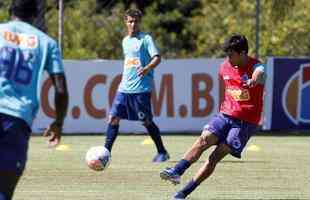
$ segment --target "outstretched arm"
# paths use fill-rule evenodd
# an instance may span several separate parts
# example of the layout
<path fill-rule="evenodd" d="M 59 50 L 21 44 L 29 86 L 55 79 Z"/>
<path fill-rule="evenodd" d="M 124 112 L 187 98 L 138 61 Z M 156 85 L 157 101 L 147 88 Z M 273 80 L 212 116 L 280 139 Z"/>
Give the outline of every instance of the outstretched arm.
<path fill-rule="evenodd" d="M 53 74 L 50 76 L 52 80 L 53 85 L 55 89 L 55 98 L 54 100 L 56 112 L 56 117 L 55 119 L 45 131 L 44 134 L 45 137 L 48 137 L 48 145 L 51 147 L 57 146 L 60 142 L 64 120 L 67 113 L 68 107 L 68 93 L 65 75 L 61 73 L 62 74 Z"/>

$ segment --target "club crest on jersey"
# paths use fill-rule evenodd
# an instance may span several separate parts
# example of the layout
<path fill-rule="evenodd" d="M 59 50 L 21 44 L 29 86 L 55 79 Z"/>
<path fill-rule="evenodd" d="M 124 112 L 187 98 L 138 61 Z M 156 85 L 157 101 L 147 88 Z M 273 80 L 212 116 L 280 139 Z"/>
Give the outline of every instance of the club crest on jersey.
<path fill-rule="evenodd" d="M 136 44 L 132 46 L 132 50 L 135 51 L 139 51 L 141 45 L 140 44 Z"/>
<path fill-rule="evenodd" d="M 27 48 L 32 49 L 37 48 L 38 44 L 38 39 L 36 35 L 21 33 L 16 33 L 8 31 L 3 31 L 2 34 L 3 38 L 8 42 L 13 43 L 16 45 L 20 46 L 22 48 Z"/>
<path fill-rule="evenodd" d="M 241 80 L 245 82 L 246 81 L 250 78 L 247 76 L 249 75 L 245 74 L 241 77 Z"/>

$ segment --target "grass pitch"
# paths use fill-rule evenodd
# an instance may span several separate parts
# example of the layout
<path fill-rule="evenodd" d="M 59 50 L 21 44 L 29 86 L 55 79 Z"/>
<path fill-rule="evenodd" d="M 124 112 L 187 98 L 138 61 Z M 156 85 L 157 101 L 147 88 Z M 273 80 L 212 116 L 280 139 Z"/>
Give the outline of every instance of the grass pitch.
<path fill-rule="evenodd" d="M 119 136 L 114 146 L 112 154 L 112 161 L 108 169 L 103 172 L 90 171 L 84 161 L 85 153 L 89 147 L 103 144 L 104 136 L 63 136 L 62 145 L 58 150 L 47 148 L 43 137 L 32 137 L 30 142 L 29 157 L 27 168 L 16 190 L 14 200 L 170 200 L 174 193 L 190 179 L 209 154 L 211 149 L 204 154 L 199 161 L 190 168 L 182 178 L 181 185 L 173 186 L 159 179 L 159 172 L 166 167 L 174 165 L 182 156 L 185 151 L 192 145 L 197 136 L 163 136 L 171 157 L 170 161 L 160 164 L 154 164 L 150 161 L 155 154 L 155 145 L 147 143 L 149 136 Z M 249 142 L 241 160 L 228 156 L 219 164 L 212 177 L 206 181 L 190 196 L 189 200 L 229 200 L 233 199 L 246 200 L 250 199 L 279 200 L 310 200 L 310 136 L 255 136 Z"/>

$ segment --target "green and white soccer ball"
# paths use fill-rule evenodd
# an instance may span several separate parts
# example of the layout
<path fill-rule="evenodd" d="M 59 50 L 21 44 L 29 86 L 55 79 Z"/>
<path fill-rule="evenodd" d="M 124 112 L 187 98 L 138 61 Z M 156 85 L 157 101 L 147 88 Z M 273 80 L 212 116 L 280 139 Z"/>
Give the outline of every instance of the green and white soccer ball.
<path fill-rule="evenodd" d="M 97 171 L 102 171 L 106 169 L 108 167 L 111 160 L 111 155 L 108 149 L 107 149 L 103 146 L 93 146 L 95 147 L 91 147 L 87 152 L 85 157 L 86 163 L 90 169 Z"/>

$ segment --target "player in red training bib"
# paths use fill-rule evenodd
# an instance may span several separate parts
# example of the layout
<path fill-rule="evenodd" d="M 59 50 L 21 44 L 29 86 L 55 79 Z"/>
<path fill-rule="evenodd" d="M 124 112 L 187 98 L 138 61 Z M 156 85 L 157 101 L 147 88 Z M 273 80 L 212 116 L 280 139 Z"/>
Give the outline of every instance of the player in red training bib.
<path fill-rule="evenodd" d="M 235 33 L 226 40 L 223 47 L 227 57 L 220 67 L 219 76 L 224 84 L 225 92 L 224 99 L 220 107 L 220 112 L 212 118 L 204 128 L 201 135 L 190 149 L 185 154 L 181 160 L 173 168 L 167 168 L 160 173 L 160 177 L 175 184 L 180 184 L 180 177 L 193 163 L 197 161 L 205 150 L 214 145 L 217 146 L 210 155 L 208 159 L 201 167 L 192 179 L 179 191 L 175 194 L 174 199 L 179 200 L 184 199 L 200 185 L 205 180 L 212 174 L 216 166 L 226 155 L 230 154 L 241 159 L 241 153 L 249 139 L 256 130 L 260 120 L 263 106 L 264 79 L 264 65 L 258 60 L 247 55 L 248 51 L 248 43 L 246 37 Z"/>

